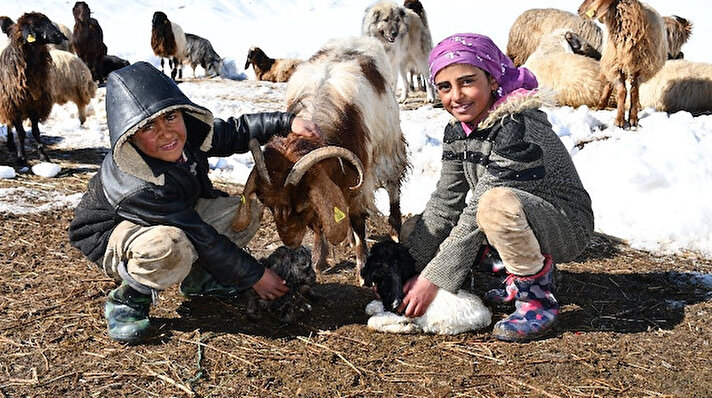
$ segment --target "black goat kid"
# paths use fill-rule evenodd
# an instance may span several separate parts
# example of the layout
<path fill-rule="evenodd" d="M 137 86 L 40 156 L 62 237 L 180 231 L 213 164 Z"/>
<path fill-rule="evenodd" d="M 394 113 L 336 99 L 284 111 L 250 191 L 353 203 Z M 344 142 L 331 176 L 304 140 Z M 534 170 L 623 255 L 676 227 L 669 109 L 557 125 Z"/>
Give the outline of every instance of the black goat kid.
<path fill-rule="evenodd" d="M 280 246 L 270 256 L 260 261 L 264 266 L 271 269 L 285 280 L 290 290 L 283 296 L 276 300 L 272 301 L 261 300 L 253 290 L 248 290 L 247 316 L 253 320 L 261 319 L 261 310 L 266 308 L 273 312 L 279 312 L 279 320 L 284 323 L 293 323 L 299 316 L 309 312 L 311 308 L 309 301 L 320 297 L 311 289 L 316 282 L 316 274 L 312 266 L 311 251 L 302 245 L 295 250 L 285 246 Z"/>
<path fill-rule="evenodd" d="M 383 241 L 373 245 L 368 256 L 364 267 L 361 271 L 361 277 L 363 278 L 365 286 L 375 286 L 376 290 L 382 301 L 385 309 L 394 312 L 403 301 L 404 297 L 403 286 L 408 280 L 417 274 L 414 261 L 406 247 L 399 243 L 391 241 Z"/>

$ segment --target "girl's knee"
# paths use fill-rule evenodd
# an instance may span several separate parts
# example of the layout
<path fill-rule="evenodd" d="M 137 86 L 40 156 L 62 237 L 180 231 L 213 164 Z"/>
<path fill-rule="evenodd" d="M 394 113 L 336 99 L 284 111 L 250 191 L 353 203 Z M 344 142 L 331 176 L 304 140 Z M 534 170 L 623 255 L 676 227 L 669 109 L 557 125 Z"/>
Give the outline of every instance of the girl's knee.
<path fill-rule="evenodd" d="M 525 218 L 523 207 L 520 200 L 512 189 L 504 187 L 495 187 L 485 192 L 479 199 L 476 218 L 478 224 L 484 231 L 490 227 L 504 223 L 509 223 L 513 220 L 517 221 Z"/>

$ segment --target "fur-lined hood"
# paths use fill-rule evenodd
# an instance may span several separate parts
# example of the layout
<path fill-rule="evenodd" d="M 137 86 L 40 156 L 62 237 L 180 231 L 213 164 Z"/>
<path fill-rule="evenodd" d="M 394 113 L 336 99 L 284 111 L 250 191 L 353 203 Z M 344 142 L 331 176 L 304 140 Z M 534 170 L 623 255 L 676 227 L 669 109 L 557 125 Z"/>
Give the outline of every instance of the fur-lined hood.
<path fill-rule="evenodd" d="M 516 114 L 529 109 L 538 109 L 544 106 L 553 106 L 554 102 L 552 93 L 544 90 L 530 90 L 520 89 L 514 91 L 496 102 L 487 117 L 479 123 L 476 130 L 482 130 L 494 126 L 497 122 L 502 123 L 508 117 L 512 117 Z M 452 118 L 450 124 L 454 125 L 460 122 L 456 118 Z"/>
<path fill-rule="evenodd" d="M 125 173 L 158 185 L 164 185 L 164 175 L 155 173 L 134 145 L 129 142 L 128 138 L 149 121 L 160 115 L 173 110 L 182 110 L 189 120 L 196 120 L 199 132 L 187 125 L 189 142 L 199 139 L 201 142 L 193 143 L 203 151 L 210 150 L 212 139 L 213 115 L 209 110 L 190 101 L 170 78 L 147 62 L 138 62 L 111 73 L 107 79 L 106 92 L 106 109 L 111 147 L 111 155 L 118 168 Z"/>

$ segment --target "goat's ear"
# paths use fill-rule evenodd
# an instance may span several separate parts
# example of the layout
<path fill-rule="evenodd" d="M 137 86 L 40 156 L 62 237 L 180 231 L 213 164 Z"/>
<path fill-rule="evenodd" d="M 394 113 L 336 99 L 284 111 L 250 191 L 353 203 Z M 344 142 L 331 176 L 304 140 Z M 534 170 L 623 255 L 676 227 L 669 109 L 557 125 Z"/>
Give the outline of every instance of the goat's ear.
<path fill-rule="evenodd" d="M 321 222 L 324 233 L 324 235 L 330 243 L 337 244 L 343 241 L 350 230 L 350 221 L 346 201 L 339 187 L 328 177 L 326 173 L 320 172 L 313 178 L 310 178 L 309 184 L 310 186 L 309 195 L 310 201 Z"/>
<path fill-rule="evenodd" d="M 259 222 L 261 222 L 263 211 L 263 206 L 259 201 L 256 194 L 257 184 L 257 170 L 253 169 L 247 179 L 241 198 L 242 202 L 239 207 L 237 212 L 233 218 L 231 225 L 233 231 L 239 232 L 245 230 L 253 222 L 252 215 L 253 212 L 252 207 L 257 205 L 258 209 L 256 210 L 259 217 Z"/>

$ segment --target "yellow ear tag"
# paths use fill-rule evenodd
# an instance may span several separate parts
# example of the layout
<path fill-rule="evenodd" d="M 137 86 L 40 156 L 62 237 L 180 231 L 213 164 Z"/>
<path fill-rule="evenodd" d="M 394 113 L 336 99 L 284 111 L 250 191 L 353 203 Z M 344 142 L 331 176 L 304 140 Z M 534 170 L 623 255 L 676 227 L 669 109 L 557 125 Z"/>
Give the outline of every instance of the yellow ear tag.
<path fill-rule="evenodd" d="M 595 10 L 593 9 L 591 9 L 586 12 L 587 17 L 592 18 L 595 16 Z"/>
<path fill-rule="evenodd" d="M 36 41 L 35 37 L 31 34 L 27 36 L 27 41 L 28 43 L 32 43 Z"/>
<path fill-rule="evenodd" d="M 243 204 L 246 203 L 246 197 L 244 195 L 240 195 L 240 199 Z"/>
<path fill-rule="evenodd" d="M 342 221 L 346 216 L 338 207 L 334 207 L 334 217 L 336 222 L 338 223 Z"/>

